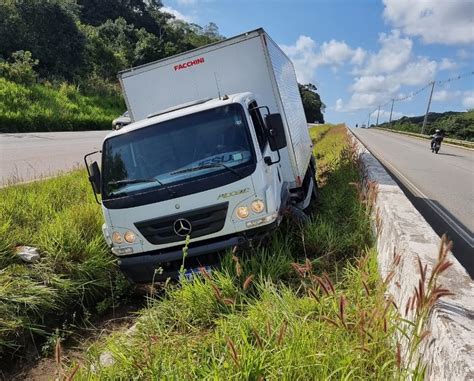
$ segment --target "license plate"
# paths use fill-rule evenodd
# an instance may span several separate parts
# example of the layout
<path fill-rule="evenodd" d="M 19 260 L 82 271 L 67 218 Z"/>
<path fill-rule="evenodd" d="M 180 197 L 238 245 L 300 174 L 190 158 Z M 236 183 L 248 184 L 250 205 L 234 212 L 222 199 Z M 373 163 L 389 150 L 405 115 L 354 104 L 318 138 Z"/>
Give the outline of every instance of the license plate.
<path fill-rule="evenodd" d="M 212 270 L 213 269 L 209 266 L 202 266 L 194 268 L 185 271 L 184 274 L 179 273 L 179 279 L 181 280 L 186 279 L 184 280 L 190 281 L 194 279 L 194 277 L 203 275 L 202 274 L 201 269 L 205 269 L 208 274 L 211 274 Z"/>

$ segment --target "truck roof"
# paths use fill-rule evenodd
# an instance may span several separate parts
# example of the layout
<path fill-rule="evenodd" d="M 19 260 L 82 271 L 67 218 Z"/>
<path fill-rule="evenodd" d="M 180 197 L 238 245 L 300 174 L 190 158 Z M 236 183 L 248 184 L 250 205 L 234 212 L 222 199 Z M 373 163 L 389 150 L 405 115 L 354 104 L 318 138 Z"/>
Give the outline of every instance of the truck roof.
<path fill-rule="evenodd" d="M 105 140 L 111 137 L 120 135 L 155 124 L 187 115 L 233 103 L 237 103 L 246 98 L 247 98 L 253 95 L 248 92 L 226 95 L 221 97 L 209 99 L 205 99 L 192 103 L 188 102 L 169 109 L 161 110 L 145 119 L 140 120 L 123 127 L 119 130 L 114 131 L 107 135 L 104 139 Z"/>

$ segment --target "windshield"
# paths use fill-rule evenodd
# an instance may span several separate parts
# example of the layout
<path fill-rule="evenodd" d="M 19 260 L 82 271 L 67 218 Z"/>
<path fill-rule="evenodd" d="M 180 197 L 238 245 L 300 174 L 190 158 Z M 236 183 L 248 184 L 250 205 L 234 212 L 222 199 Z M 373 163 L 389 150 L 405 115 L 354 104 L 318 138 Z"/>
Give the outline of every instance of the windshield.
<path fill-rule="evenodd" d="M 238 178 L 239 174 L 238 169 L 253 161 L 254 156 L 250 137 L 242 107 L 238 103 L 208 110 L 163 122 L 108 139 L 104 143 L 102 167 L 103 179 L 103 194 L 105 198 L 121 197 L 153 188 L 162 188 L 172 184 L 184 182 L 193 178 L 206 176 L 219 172 L 230 172 Z"/>

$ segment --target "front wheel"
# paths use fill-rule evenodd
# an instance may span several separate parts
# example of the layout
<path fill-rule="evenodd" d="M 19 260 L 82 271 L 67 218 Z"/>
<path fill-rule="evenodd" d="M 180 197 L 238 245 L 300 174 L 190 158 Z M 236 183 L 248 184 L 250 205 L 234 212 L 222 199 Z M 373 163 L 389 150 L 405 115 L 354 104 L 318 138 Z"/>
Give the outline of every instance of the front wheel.
<path fill-rule="evenodd" d="M 292 222 L 296 222 L 299 226 L 303 226 L 310 222 L 310 217 L 301 209 L 295 206 L 291 205 L 286 208 L 286 213 Z"/>

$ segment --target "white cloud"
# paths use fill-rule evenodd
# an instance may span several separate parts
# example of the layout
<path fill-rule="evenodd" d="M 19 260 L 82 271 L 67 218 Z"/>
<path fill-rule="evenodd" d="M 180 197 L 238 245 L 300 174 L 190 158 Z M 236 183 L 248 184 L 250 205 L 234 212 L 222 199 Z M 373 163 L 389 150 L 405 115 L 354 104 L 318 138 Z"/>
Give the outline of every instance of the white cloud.
<path fill-rule="evenodd" d="M 403 97 L 405 95 L 397 93 L 403 86 L 414 86 L 427 84 L 434 79 L 437 68 L 437 63 L 424 57 L 415 59 L 399 71 L 386 75 L 364 75 L 359 77 L 355 77 L 351 90 L 354 92 L 350 100 L 347 104 L 347 110 L 354 110 L 375 107 L 388 101 L 393 98 Z"/>
<path fill-rule="evenodd" d="M 346 111 L 350 111 L 375 107 L 388 101 L 393 98 L 400 97 L 399 90 L 404 86 L 419 86 L 427 84 L 434 79 L 439 66 L 437 62 L 422 56 L 413 56 L 413 41 L 409 38 L 401 37 L 399 30 L 392 30 L 390 34 L 381 33 L 379 39 L 380 49 L 376 52 L 368 54 L 365 65 L 356 68 L 353 72 L 356 76 L 350 89 L 354 92 L 346 105 Z"/>
<path fill-rule="evenodd" d="M 473 4 L 471 0 L 383 0 L 385 6 L 383 14 L 386 21 L 392 24 L 394 27 L 399 28 L 407 35 L 421 37 L 425 43 L 460 44 L 474 43 Z"/>
<path fill-rule="evenodd" d="M 353 51 L 353 56 L 350 62 L 356 65 L 361 65 L 365 59 L 366 55 L 366 51 L 359 47 Z"/>
<path fill-rule="evenodd" d="M 337 41 L 333 39 L 328 42 L 324 42 L 321 47 L 320 57 L 321 63 L 328 64 L 332 64 L 341 65 L 346 61 L 350 60 L 354 57 L 355 53 L 344 41 Z"/>
<path fill-rule="evenodd" d="M 377 115 L 379 116 L 378 119 L 379 124 L 390 120 L 390 109 L 388 110 L 380 109 L 380 112 L 377 110 L 371 113 L 371 124 L 376 124 L 377 122 Z M 392 117 L 391 121 L 396 120 L 404 116 L 404 114 L 400 112 L 394 111 L 392 113 Z"/>
<path fill-rule="evenodd" d="M 432 100 L 442 102 L 447 100 L 450 99 L 450 93 L 446 90 L 439 90 L 441 91 L 436 91 L 433 93 Z"/>
<path fill-rule="evenodd" d="M 462 104 L 468 109 L 474 109 L 474 91 L 467 91 L 466 93 L 465 91 L 465 96 L 463 99 Z"/>
<path fill-rule="evenodd" d="M 164 6 L 161 9 L 160 7 L 160 11 L 168 13 L 174 16 L 177 20 L 181 20 L 187 22 L 192 22 L 193 20 L 191 16 L 187 15 L 185 15 L 177 10 L 170 7 Z"/>
<path fill-rule="evenodd" d="M 348 62 L 355 64 L 359 64 L 363 62 L 366 54 L 364 50 L 360 47 L 353 49 L 343 41 L 332 40 L 325 42 L 318 48 L 317 44 L 311 37 L 300 35 L 294 45 L 281 45 L 281 47 L 293 62 L 298 80 L 303 83 L 314 82 L 314 78 L 315 70 L 320 66 L 327 65 L 340 66 Z"/>
<path fill-rule="evenodd" d="M 374 108 L 383 103 L 387 102 L 387 97 L 385 93 L 364 93 L 354 92 L 351 97 L 346 107 L 345 106 L 345 111 L 351 111 L 369 108 Z"/>
<path fill-rule="evenodd" d="M 433 101 L 442 102 L 454 99 L 462 95 L 462 92 L 458 90 L 456 91 L 451 91 L 443 89 L 444 90 L 434 91 L 434 92 L 432 97 Z"/>
<path fill-rule="evenodd" d="M 336 111 L 342 111 L 344 108 L 343 100 L 340 98 L 336 100 L 336 103 L 334 109 Z"/>
<path fill-rule="evenodd" d="M 400 85 L 391 81 L 388 77 L 381 75 L 376 76 L 364 76 L 356 78 L 352 90 L 358 93 L 384 93 L 388 92 L 393 93 L 399 89 Z"/>
<path fill-rule="evenodd" d="M 392 75 L 394 79 L 405 85 L 412 85 L 412 86 L 425 84 L 433 80 L 435 76 L 437 69 L 437 62 L 428 60 L 426 57 L 421 57 L 410 63 L 398 73 Z"/>
<path fill-rule="evenodd" d="M 412 39 L 406 38 L 401 38 L 399 30 L 393 30 L 389 35 L 382 33 L 380 34 L 379 41 L 381 48 L 379 52 L 370 56 L 367 66 L 362 72 L 363 73 L 372 75 L 381 74 L 387 74 L 398 70 L 408 63 L 410 59 L 413 45 Z"/>
<path fill-rule="evenodd" d="M 452 59 L 448 58 L 443 58 L 439 64 L 439 69 L 442 70 L 449 70 L 457 68 L 458 65 Z"/>

